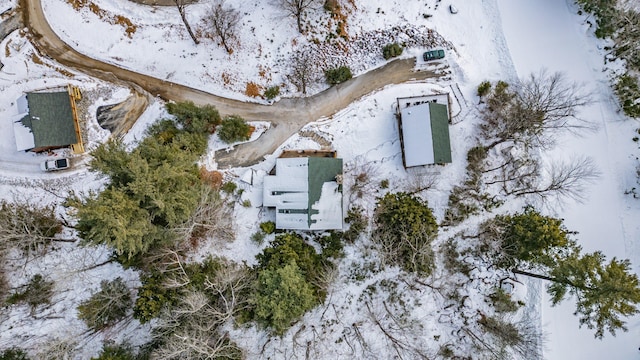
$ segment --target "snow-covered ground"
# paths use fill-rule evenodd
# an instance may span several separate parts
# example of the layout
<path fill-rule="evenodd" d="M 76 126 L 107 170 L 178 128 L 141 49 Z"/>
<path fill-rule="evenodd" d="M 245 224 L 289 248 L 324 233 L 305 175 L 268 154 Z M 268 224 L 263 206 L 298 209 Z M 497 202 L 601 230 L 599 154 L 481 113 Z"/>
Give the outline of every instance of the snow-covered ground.
<path fill-rule="evenodd" d="M 551 71 L 561 71 L 573 80 L 584 84 L 585 89 L 593 93 L 593 103 L 581 110 L 579 116 L 597 125 L 598 130 L 583 137 L 566 136 L 559 141 L 560 146 L 551 156 L 560 158 L 576 154 L 585 154 L 595 159 L 602 174 L 599 180 L 589 187 L 587 201 L 583 204 L 571 203 L 554 211 L 563 218 L 568 229 L 580 232 L 577 238 L 586 251 L 602 251 L 608 257 L 629 258 L 632 262 L 633 270 L 640 274 L 640 202 L 623 193 L 635 185 L 636 177 L 632 155 L 638 149 L 632 139 L 637 123 L 625 117 L 618 111 L 614 96 L 609 86 L 608 71 L 604 68 L 603 53 L 597 50 L 603 46 L 594 37 L 582 18 L 576 15 L 577 9 L 570 2 L 550 0 L 531 0 L 515 2 L 507 0 L 499 0 L 502 22 L 507 43 L 518 74 L 522 77 L 543 67 Z M 552 309 L 545 295 L 544 303 L 543 322 L 549 334 L 546 355 L 547 359 L 602 359 L 606 358 L 627 359 L 637 358 L 640 341 L 640 316 L 629 319 L 627 333 L 619 332 L 616 337 L 608 336 L 602 341 L 593 339 L 592 331 L 585 328 L 578 330 L 578 319 L 572 315 L 573 305 L 570 300 Z"/>
<path fill-rule="evenodd" d="M 446 58 L 454 73 L 452 82 L 410 84 L 388 87 L 362 99 L 329 119 L 320 119 L 304 128 L 327 136 L 344 160 L 347 172 L 366 165 L 372 173 L 372 185 L 388 179 L 392 190 L 410 188 L 418 175 L 438 176 L 439 182 L 426 196 L 437 218 L 442 220 L 450 188 L 463 180 L 465 152 L 475 143 L 475 87 L 483 80 L 512 80 L 542 69 L 565 72 L 570 79 L 580 82 L 594 94 L 594 103 L 584 108 L 580 116 L 598 125 L 598 130 L 579 138 L 564 136 L 549 157 L 559 158 L 582 153 L 594 158 L 603 176 L 589 188 L 588 200 L 546 210 L 565 219 L 568 229 L 579 231 L 577 238 L 586 251 L 602 250 L 608 257 L 630 258 L 636 271 L 640 268 L 639 222 L 640 202 L 622 194 L 635 183 L 633 131 L 635 124 L 618 113 L 603 64 L 602 47 L 568 1 L 546 0 L 425 1 L 373 0 L 359 2 L 357 9 L 349 7 L 349 35 L 368 37 L 375 31 L 409 23 L 416 28 L 424 26 L 434 29 L 453 45 Z M 82 53 L 140 72 L 234 98 L 249 100 L 244 91 L 251 81 L 263 87 L 284 83 L 285 95 L 297 95 L 296 89 L 286 83 L 286 62 L 291 52 L 312 41 L 297 34 L 294 20 L 286 17 L 273 4 L 262 1 L 227 1 L 243 14 L 237 43 L 231 56 L 206 35 L 198 46 L 189 39 L 175 7 L 147 7 L 123 0 L 93 0 L 102 11 L 97 14 L 86 7 L 75 11 L 66 0 L 43 0 L 47 16 L 57 34 Z M 449 90 L 457 83 L 465 97 L 454 105 L 461 112 L 451 129 L 453 164 L 418 173 L 403 170 L 393 106 L 396 98 Z M 0 119 L 10 118 L 14 101 L 22 92 L 71 83 L 96 94 L 89 113 L 94 113 L 97 106 L 122 101 L 128 92 L 77 74 L 69 78 L 60 66 L 36 59 L 31 45 L 16 32 L 2 42 L 0 81 Z M 578 329 L 571 299 L 556 308 L 549 308 L 547 299 L 543 299 L 542 323 L 546 332 L 545 359 L 636 358 L 640 328 L 638 317 L 629 320 L 630 332 L 596 341 L 588 329 Z M 52 202 L 56 197 L 38 192 L 25 184 L 59 178 L 66 182 L 66 188 L 81 190 L 100 187 L 102 183 L 82 168 L 69 174 L 41 174 L 37 166 L 43 157 L 15 152 L 11 125 L 2 120 L 0 130 L 0 198 L 11 198 L 17 193 Z M 325 351 L 314 356 L 333 359 L 341 354 L 342 345 L 331 347 L 347 326 L 365 320 L 353 301 L 372 282 L 396 277 L 394 270 L 346 287 L 354 268 L 376 260 L 370 258 L 342 264 L 342 281 L 331 290 L 339 310 L 330 315 L 341 321 L 327 328 Z M 65 320 L 16 325 L 17 311 L 13 312 L 12 331 L 0 331 L 0 347 L 13 342 L 13 336 L 23 336 L 43 323 L 41 331 L 54 332 L 63 328 L 81 333 L 84 327 L 74 316 L 75 304 L 88 296 L 87 283 L 95 290 L 99 277 L 121 273 L 133 282 L 134 274 L 109 267 L 68 284 L 70 296 L 64 303 L 67 309 L 52 309 L 64 314 Z M 248 239 L 264 219 L 257 208 L 237 206 L 237 241 L 204 249 L 250 264 L 261 249 Z M 298 324 L 281 342 L 269 342 L 264 332 L 235 331 L 233 336 L 254 354 L 265 344 L 267 353 L 279 358 L 293 335 L 309 339 L 315 334 Z M 225 176 L 238 179 L 253 169 L 258 176 L 255 185 L 239 184 L 245 191 L 241 197 L 257 205 L 261 196 L 260 179 L 276 161 L 272 157 L 250 169 L 231 169 Z M 416 307 L 428 327 L 415 335 L 430 345 L 437 345 L 434 337 L 446 339 L 447 334 L 428 320 L 435 322 L 438 306 L 426 303 Z M 350 60 L 357 74 L 383 64 L 379 47 L 358 49 Z M 130 143 L 142 137 L 146 125 L 167 114 L 156 100 L 125 138 Z M 190 22 L 201 35 L 205 31 L 204 18 L 210 1 L 187 7 Z M 85 255 L 87 250 L 69 250 L 70 256 L 59 258 L 54 266 L 48 258 L 34 269 L 15 273 L 16 277 L 56 266 Z M 289 149 L 320 147 L 309 139 L 296 134 L 281 147 Z M 118 15 L 127 16 L 136 27 L 129 38 L 123 25 L 107 23 Z M 377 192 L 373 191 L 362 200 L 347 192 L 345 198 L 363 204 L 370 213 Z M 90 137 L 96 143 L 104 140 L 107 135 L 89 118 Z M 305 324 L 321 324 L 325 315 L 323 307 L 305 316 Z M 100 348 L 99 339 L 88 339 L 82 357 L 92 356 Z M 319 28 L 330 22 L 321 8 L 309 15 Z M 144 339 L 145 330 L 131 326 L 121 332 L 137 334 L 137 342 Z M 53 276 L 58 280 L 76 271 L 78 267 L 64 267 Z M 420 55 L 422 47 L 406 49 L 405 56 Z M 105 253 L 98 252 L 90 257 L 95 263 L 103 260 Z M 212 151 L 223 146 L 214 138 L 209 142 Z M 381 346 L 378 357 L 394 356 Z M 450 14 L 447 7 L 454 3 L 459 14 Z M 353 255 L 364 249 L 349 247 L 346 252 Z M 311 88 L 314 93 L 327 86 L 319 83 Z M 537 299 L 534 291 L 527 294 L 529 303 Z M 256 137 L 267 125 L 257 123 Z M 504 209 L 520 210 L 520 202 Z M 364 330 L 366 337 L 375 333 L 375 329 Z M 212 153 L 203 160 L 208 164 L 213 161 Z M 105 335 L 118 340 L 116 334 Z"/>

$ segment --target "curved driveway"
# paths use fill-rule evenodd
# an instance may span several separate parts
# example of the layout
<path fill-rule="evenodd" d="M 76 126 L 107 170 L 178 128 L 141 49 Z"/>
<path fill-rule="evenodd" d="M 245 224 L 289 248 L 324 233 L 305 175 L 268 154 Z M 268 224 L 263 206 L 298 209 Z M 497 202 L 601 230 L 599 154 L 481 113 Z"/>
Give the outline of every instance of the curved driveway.
<path fill-rule="evenodd" d="M 433 71 L 414 71 L 415 59 L 404 59 L 392 61 L 380 68 L 370 71 L 347 82 L 330 88 L 313 96 L 302 98 L 286 98 L 272 105 L 265 105 L 234 100 L 221 97 L 183 85 L 141 74 L 91 58 L 76 51 L 58 37 L 47 22 L 40 0 L 20 0 L 24 23 L 30 29 L 32 43 L 42 55 L 47 56 L 66 66 L 107 81 L 118 83 L 122 82 L 135 84 L 152 94 L 166 100 L 181 101 L 189 100 L 197 104 L 212 104 L 223 114 L 237 114 L 248 120 L 270 121 L 273 126 L 256 141 L 238 146 L 231 152 L 216 152 L 216 160 L 221 168 L 252 165 L 262 160 L 264 156 L 272 152 L 289 137 L 294 134 L 308 122 L 332 115 L 363 96 L 389 84 L 396 84 L 412 80 L 420 80 L 441 76 Z"/>

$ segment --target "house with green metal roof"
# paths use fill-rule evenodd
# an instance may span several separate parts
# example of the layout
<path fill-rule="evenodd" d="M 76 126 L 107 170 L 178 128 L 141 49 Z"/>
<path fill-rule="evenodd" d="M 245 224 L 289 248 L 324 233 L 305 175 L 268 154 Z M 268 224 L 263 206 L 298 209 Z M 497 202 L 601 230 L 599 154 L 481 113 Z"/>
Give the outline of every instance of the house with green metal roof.
<path fill-rule="evenodd" d="M 450 163 L 452 162 L 449 129 L 449 106 L 447 94 L 436 94 L 438 95 L 403 98 L 398 98 L 399 121 L 401 145 L 403 154 L 403 162 L 405 167 L 410 167 Z"/>
<path fill-rule="evenodd" d="M 17 150 L 22 151 L 32 151 L 36 152 L 65 147 L 80 143 L 78 126 L 74 111 L 75 105 L 74 100 L 66 90 L 58 92 L 31 92 L 24 95 L 16 101 L 18 110 L 18 114 L 14 121 L 14 131 Z"/>
<path fill-rule="evenodd" d="M 265 176 L 263 184 L 263 206 L 276 208 L 276 229 L 311 230 L 321 230 L 342 229 L 343 223 L 342 196 L 342 184 L 343 164 L 342 159 L 322 157 L 300 157 L 296 158 L 278 158 L 276 162 L 275 175 Z"/>

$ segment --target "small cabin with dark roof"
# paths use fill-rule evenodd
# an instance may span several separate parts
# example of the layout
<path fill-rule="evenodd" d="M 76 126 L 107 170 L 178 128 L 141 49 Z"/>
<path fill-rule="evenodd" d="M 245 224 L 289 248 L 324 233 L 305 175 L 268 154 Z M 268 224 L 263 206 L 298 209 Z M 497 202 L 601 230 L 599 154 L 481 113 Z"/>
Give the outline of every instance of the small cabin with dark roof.
<path fill-rule="evenodd" d="M 67 147 L 73 147 L 75 152 L 82 152 L 82 143 L 75 106 L 75 99 L 70 89 L 69 91 L 47 92 L 30 92 L 22 96 L 16 101 L 17 109 L 17 114 L 14 119 L 13 125 L 16 142 L 17 151 L 26 151 L 39 152 Z"/>

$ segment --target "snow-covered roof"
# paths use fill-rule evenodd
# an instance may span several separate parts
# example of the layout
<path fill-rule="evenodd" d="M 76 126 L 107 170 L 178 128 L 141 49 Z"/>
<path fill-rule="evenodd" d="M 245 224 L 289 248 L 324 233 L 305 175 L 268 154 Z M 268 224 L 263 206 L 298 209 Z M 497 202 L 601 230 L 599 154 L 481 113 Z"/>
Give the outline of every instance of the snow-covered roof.
<path fill-rule="evenodd" d="M 16 104 L 18 110 L 18 114 L 24 114 L 28 113 L 29 110 L 28 105 L 27 98 L 26 94 L 23 94 L 22 96 L 17 99 Z"/>
<path fill-rule="evenodd" d="M 342 214 L 342 193 L 337 182 L 325 182 L 322 186 L 320 199 L 312 205 L 312 209 L 317 211 L 317 214 L 312 214 L 311 217 L 312 222 L 310 225 L 310 229 L 314 230 L 318 229 L 342 229 L 342 223 L 343 219 Z"/>
<path fill-rule="evenodd" d="M 315 230 L 342 229 L 342 195 L 341 186 L 336 181 L 336 176 L 342 173 L 342 159 L 330 158 L 306 158 L 280 158 L 276 160 L 276 175 L 264 177 L 263 206 L 276 207 L 276 228 L 281 229 Z"/>
<path fill-rule="evenodd" d="M 18 151 L 24 151 L 35 148 L 34 136 L 33 135 L 30 128 L 24 126 L 21 120 L 23 116 L 27 116 L 27 114 L 21 114 L 16 121 L 13 122 L 13 127 L 16 143 L 16 147 Z"/>
<path fill-rule="evenodd" d="M 398 99 L 401 116 L 401 132 L 404 160 L 406 167 L 420 166 L 439 163 L 451 163 L 451 154 L 448 127 L 448 112 L 447 105 L 430 101 L 404 101 L 411 98 Z M 403 107 L 402 104 L 408 104 Z"/>

